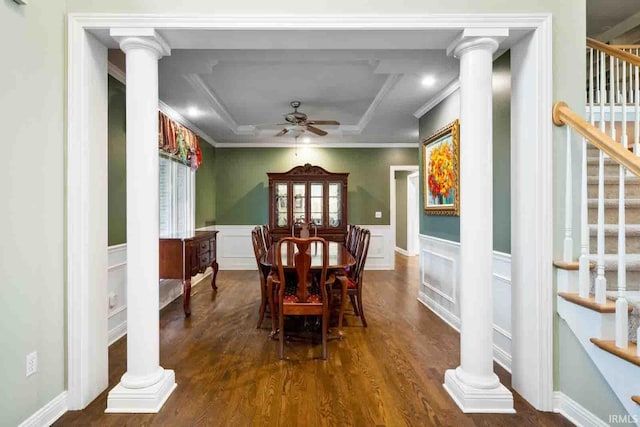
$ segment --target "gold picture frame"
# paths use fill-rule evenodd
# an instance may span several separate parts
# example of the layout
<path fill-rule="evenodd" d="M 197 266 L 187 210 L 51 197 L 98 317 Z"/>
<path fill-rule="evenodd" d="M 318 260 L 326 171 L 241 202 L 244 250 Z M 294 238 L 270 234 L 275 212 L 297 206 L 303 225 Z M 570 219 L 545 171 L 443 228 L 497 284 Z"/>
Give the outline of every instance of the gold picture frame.
<path fill-rule="evenodd" d="M 453 216 L 460 216 L 460 192 L 459 169 L 460 165 L 459 130 L 459 120 L 457 119 L 422 141 L 422 148 L 423 194 L 424 212 L 428 215 Z"/>

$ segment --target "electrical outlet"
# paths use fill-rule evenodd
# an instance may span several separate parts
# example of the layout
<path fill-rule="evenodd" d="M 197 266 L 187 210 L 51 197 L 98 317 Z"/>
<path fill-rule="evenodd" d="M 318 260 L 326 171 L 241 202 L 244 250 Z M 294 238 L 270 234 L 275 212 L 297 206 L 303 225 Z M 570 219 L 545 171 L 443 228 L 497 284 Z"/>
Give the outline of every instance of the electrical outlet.
<path fill-rule="evenodd" d="M 376 211 L 375 214 L 375 218 L 379 219 L 382 218 L 382 212 L 380 211 Z"/>
<path fill-rule="evenodd" d="M 37 352 L 31 352 L 33 353 L 29 353 L 26 357 L 26 375 L 27 377 L 32 375 L 36 373 L 37 371 Z"/>

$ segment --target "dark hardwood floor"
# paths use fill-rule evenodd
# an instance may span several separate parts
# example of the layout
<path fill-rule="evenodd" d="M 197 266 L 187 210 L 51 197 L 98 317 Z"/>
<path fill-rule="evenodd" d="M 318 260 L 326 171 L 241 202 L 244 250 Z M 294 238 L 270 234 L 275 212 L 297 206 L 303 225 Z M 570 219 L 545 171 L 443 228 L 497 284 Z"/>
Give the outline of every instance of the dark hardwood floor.
<path fill-rule="evenodd" d="M 515 393 L 516 415 L 466 415 L 461 413 L 442 386 L 445 370 L 459 364 L 459 335 L 417 300 L 418 269 L 417 260 L 397 255 L 395 271 L 366 271 L 364 295 L 368 329 L 362 328 L 357 317 L 346 316 L 345 339 L 329 341 L 329 360 L 321 361 L 321 344 L 304 341 L 286 343 L 285 352 L 288 360 L 279 361 L 276 342 L 269 338 L 270 319 L 265 321 L 261 330 L 256 329 L 259 300 L 258 276 L 255 271 L 220 271 L 217 279 L 219 291 L 215 296 L 205 281 L 193 289 L 191 318 L 185 320 L 180 298 L 161 311 L 161 366 L 175 370 L 178 386 L 158 415 L 105 414 L 107 391 L 103 393 L 84 410 L 67 412 L 55 425 L 160 426 L 325 426 L 571 426 L 561 415 L 537 412 Z M 126 337 L 111 345 L 109 351 L 110 389 L 118 382 L 126 367 Z M 510 375 L 496 364 L 496 370 L 505 385 L 510 386 Z"/>

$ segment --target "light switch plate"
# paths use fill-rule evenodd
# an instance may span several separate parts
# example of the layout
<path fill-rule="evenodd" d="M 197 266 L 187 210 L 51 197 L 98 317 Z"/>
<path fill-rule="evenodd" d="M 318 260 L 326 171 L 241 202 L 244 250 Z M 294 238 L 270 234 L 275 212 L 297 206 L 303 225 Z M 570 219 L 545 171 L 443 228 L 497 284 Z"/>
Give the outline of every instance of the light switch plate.
<path fill-rule="evenodd" d="M 37 352 L 31 352 L 33 353 L 29 353 L 26 357 L 26 376 L 28 377 L 31 375 L 35 374 L 37 371 L 37 366 L 38 362 L 37 357 Z"/>
<path fill-rule="evenodd" d="M 376 211 L 375 214 L 375 218 L 379 219 L 382 218 L 382 212 L 380 211 Z"/>

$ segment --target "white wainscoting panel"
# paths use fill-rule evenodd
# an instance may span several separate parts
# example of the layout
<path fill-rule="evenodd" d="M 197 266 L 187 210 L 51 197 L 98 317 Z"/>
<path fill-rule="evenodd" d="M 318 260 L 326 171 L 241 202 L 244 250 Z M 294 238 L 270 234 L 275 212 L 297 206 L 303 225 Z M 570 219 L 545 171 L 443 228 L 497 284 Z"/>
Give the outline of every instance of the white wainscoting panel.
<path fill-rule="evenodd" d="M 126 269 L 127 258 L 126 249 L 126 244 L 122 244 L 108 247 L 108 295 L 113 297 L 114 305 L 109 307 L 108 314 L 108 343 L 110 345 L 125 335 L 127 331 L 127 313 L 126 288 L 127 284 Z M 182 295 L 182 284 L 180 280 L 161 280 L 159 284 L 159 309 L 163 308 Z M 192 288 L 212 274 L 212 269 L 208 268 L 204 273 L 196 275 L 192 279 Z"/>
<path fill-rule="evenodd" d="M 108 247 L 108 283 L 107 294 L 116 303 L 112 306 L 108 305 L 108 331 L 109 345 L 111 344 L 126 334 L 126 307 L 127 303 L 126 298 L 126 266 L 127 260 L 126 243 Z"/>
<path fill-rule="evenodd" d="M 220 270 L 257 270 L 256 260 L 253 251 L 251 240 L 251 231 L 256 225 L 217 225 L 213 228 L 219 231 L 217 238 L 217 260 Z"/>
<path fill-rule="evenodd" d="M 219 264 L 220 270 L 257 270 L 251 242 L 251 231 L 256 225 L 216 225 L 205 228 L 219 230 L 217 237 L 217 260 Z M 370 230 L 371 234 L 370 245 L 366 265 L 366 270 L 388 270 L 393 269 L 394 251 L 394 246 L 391 240 L 391 225 L 360 225 Z"/>
<path fill-rule="evenodd" d="M 395 244 L 392 240 L 391 225 L 360 225 L 362 227 L 370 230 L 371 234 L 370 244 L 367 259 L 365 266 L 365 270 L 392 270 L 394 267 L 394 256 Z"/>
<path fill-rule="evenodd" d="M 418 299 L 436 314 L 455 329 L 459 331 L 460 327 L 460 312 L 459 307 L 460 293 L 460 243 L 424 235 L 420 235 L 420 273 L 421 281 Z M 510 372 L 511 360 L 511 255 L 494 251 L 493 260 L 494 342 L 494 359 Z"/>

